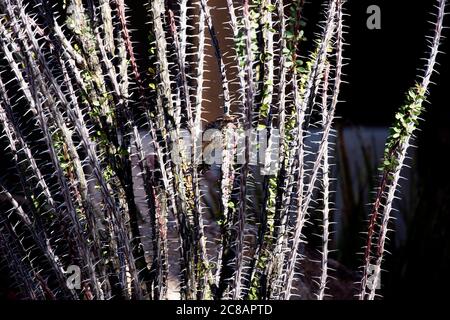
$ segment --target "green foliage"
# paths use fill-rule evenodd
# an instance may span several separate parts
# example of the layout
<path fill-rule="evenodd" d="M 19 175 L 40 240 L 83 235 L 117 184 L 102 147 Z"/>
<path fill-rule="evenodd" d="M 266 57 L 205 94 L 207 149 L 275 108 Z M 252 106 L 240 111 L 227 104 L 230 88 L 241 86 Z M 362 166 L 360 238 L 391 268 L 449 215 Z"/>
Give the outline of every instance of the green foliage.
<path fill-rule="evenodd" d="M 384 160 L 382 164 L 381 170 L 385 170 L 391 172 L 399 165 L 396 152 L 399 145 L 405 142 L 413 133 L 416 129 L 419 123 L 419 118 L 423 111 L 423 104 L 425 100 L 426 89 L 419 84 L 417 84 L 413 89 L 409 90 L 406 96 L 406 102 L 395 115 L 395 121 L 393 126 L 390 130 L 390 134 L 385 147 L 384 156 Z"/>

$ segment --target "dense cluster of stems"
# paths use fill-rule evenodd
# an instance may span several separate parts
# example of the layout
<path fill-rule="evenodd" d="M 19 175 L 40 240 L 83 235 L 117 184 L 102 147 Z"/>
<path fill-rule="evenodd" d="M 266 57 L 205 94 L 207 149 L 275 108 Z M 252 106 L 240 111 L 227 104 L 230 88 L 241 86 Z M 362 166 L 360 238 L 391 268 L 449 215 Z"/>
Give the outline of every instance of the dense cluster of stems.
<path fill-rule="evenodd" d="M 323 19 L 312 52 L 305 52 L 302 45 L 304 40 L 303 0 L 224 0 L 227 26 L 218 26 L 215 21 L 216 10 L 205 0 L 150 1 L 140 6 L 147 12 L 147 44 L 133 43 L 133 26 L 124 0 L 67 0 L 57 4 L 49 0 L 0 0 L 0 145 L 7 159 L 0 174 L 0 251 L 18 296 L 23 299 L 167 299 L 174 289 L 181 299 L 291 299 L 296 297 L 308 240 L 305 228 L 314 224 L 320 231 L 320 259 L 316 262 L 319 272 L 312 294 L 320 300 L 329 297 L 327 285 L 332 271 L 329 264 L 334 220 L 333 187 L 333 129 L 344 69 L 345 0 L 324 0 Z M 407 152 L 423 109 L 440 44 L 446 0 L 436 0 L 438 13 L 424 77 L 408 94 L 406 104 L 399 111 L 386 146 L 379 186 L 369 220 L 359 297 L 374 299 L 381 270 L 393 204 Z M 205 166 L 202 154 L 207 82 L 220 88 L 221 94 L 215 102 L 220 104 L 223 115 L 217 122 L 220 165 Z M 80 285 L 73 286 L 67 269 L 78 265 Z M 216 188 L 204 188 L 208 172 L 218 172 Z M 218 212 L 213 212 L 208 200 L 213 193 L 218 194 Z M 253 135 L 242 133 L 265 131 L 266 142 Z M 254 152 L 263 146 L 266 151 L 257 153 L 262 161 L 253 162 Z M 217 29 L 232 38 L 226 46 Z M 212 224 L 220 229 L 217 238 L 211 238 Z M 143 192 L 145 201 L 138 201 Z"/>

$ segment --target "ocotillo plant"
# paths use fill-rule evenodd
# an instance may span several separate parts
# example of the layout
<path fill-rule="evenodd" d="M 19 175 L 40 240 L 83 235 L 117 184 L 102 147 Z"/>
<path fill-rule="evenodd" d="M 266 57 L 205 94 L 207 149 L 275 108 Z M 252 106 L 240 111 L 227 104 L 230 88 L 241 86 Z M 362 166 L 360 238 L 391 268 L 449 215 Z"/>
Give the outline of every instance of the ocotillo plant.
<path fill-rule="evenodd" d="M 170 291 L 178 291 L 181 299 L 290 299 L 298 296 L 308 241 L 304 226 L 315 223 L 320 230 L 320 256 L 316 264 L 319 271 L 310 293 L 318 299 L 329 297 L 331 237 L 334 217 L 332 170 L 333 126 L 344 70 L 345 0 L 324 0 L 323 21 L 312 52 L 304 52 L 304 0 L 224 0 L 228 26 L 217 26 L 208 0 L 151 1 L 141 7 L 147 9 L 148 44 L 133 43 L 133 29 L 124 0 L 69 0 L 56 4 L 47 0 L 0 0 L 0 107 L 1 145 L 7 157 L 0 178 L 0 252 L 19 299 L 167 299 Z M 436 0 L 438 11 L 423 78 L 408 94 L 406 103 L 397 114 L 382 162 L 380 182 L 368 223 L 368 233 L 358 295 L 360 299 L 376 298 L 392 208 L 406 154 L 421 114 L 439 50 L 446 0 Z M 220 87 L 223 116 L 204 132 L 206 80 Z M 220 28 L 232 37 L 232 50 L 226 50 L 216 31 Z M 204 188 L 209 173 L 218 172 L 218 185 Z M 218 193 L 218 208 L 213 220 L 209 197 Z M 218 236 L 213 238 L 205 230 L 217 224 Z M 210 46 L 214 55 L 212 61 L 205 54 Z M 145 194 L 145 204 L 138 201 L 140 191 Z M 206 73 L 217 69 L 216 80 Z"/>

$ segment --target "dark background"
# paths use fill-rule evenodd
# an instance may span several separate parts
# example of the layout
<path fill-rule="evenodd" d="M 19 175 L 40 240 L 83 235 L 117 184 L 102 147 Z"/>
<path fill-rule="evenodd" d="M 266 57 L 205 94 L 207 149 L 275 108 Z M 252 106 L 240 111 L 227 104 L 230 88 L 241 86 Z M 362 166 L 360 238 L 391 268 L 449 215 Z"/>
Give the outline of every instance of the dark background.
<path fill-rule="evenodd" d="M 343 88 L 341 99 L 347 102 L 339 105 L 338 109 L 343 125 L 390 126 L 396 111 L 402 104 L 407 90 L 414 85 L 424 66 L 423 58 L 427 56 L 427 48 L 426 35 L 432 35 L 433 26 L 428 22 L 436 20 L 433 15 L 437 1 L 421 1 L 393 0 L 379 1 L 354 0 L 347 2 L 347 28 L 345 56 L 349 59 L 344 80 L 348 82 Z M 394 254 L 387 258 L 387 264 L 383 267 L 388 270 L 383 279 L 383 294 L 385 298 L 434 298 L 443 297 L 439 293 L 450 284 L 450 159 L 449 155 L 450 143 L 450 110 L 449 105 L 450 85 L 450 39 L 444 39 L 441 49 L 444 53 L 438 57 L 439 66 L 432 80 L 435 84 L 430 87 L 430 96 L 415 144 L 418 148 L 417 156 L 413 163 L 413 169 L 417 175 L 416 199 L 410 199 L 418 204 L 407 225 L 407 240 L 398 249 L 388 248 Z M 373 3 L 381 7 L 381 30 L 370 30 L 366 28 L 366 8 Z M 321 1 L 314 1 L 305 8 L 305 14 L 311 22 L 315 20 L 314 13 L 320 9 Z M 444 36 L 449 37 L 449 30 L 444 30 Z M 447 18 L 444 25 L 449 26 L 450 22 Z"/>

